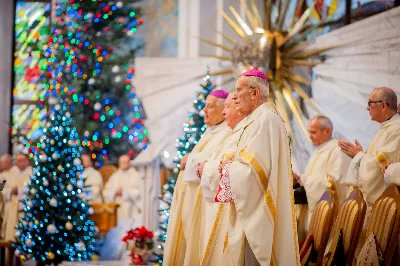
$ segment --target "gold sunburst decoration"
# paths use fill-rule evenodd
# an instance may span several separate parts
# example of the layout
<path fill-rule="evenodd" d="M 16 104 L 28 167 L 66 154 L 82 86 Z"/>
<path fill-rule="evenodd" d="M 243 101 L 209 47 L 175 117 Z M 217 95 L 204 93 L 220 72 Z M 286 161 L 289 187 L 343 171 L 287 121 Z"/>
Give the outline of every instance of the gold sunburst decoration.
<path fill-rule="evenodd" d="M 323 62 L 316 57 L 334 47 L 308 48 L 307 34 L 310 33 L 310 29 L 315 29 L 320 26 L 307 23 L 312 13 L 315 13 L 314 4 L 307 8 L 298 19 L 292 18 L 290 25 L 285 27 L 285 22 L 291 0 L 264 0 L 264 22 L 254 0 L 250 0 L 250 6 L 246 0 L 241 0 L 241 5 L 244 11 L 245 16 L 241 17 L 237 11 L 230 5 L 230 15 L 219 9 L 218 11 L 237 34 L 238 40 L 219 32 L 231 45 L 231 47 L 219 44 L 210 40 L 200 39 L 204 42 L 229 52 L 231 56 L 205 56 L 216 58 L 223 61 L 230 61 L 233 66 L 210 74 L 215 75 L 223 75 L 232 74 L 237 77 L 246 70 L 253 68 L 263 69 L 270 81 L 271 88 L 270 97 L 275 103 L 288 127 L 289 134 L 293 136 L 292 129 L 289 122 L 291 112 L 304 133 L 309 136 L 303 118 L 305 117 L 295 93 L 318 113 L 319 111 L 302 87 L 303 85 L 310 86 L 310 81 L 296 72 L 293 67 L 311 67 Z M 304 4 L 304 0 L 297 1 L 295 13 L 299 13 Z"/>

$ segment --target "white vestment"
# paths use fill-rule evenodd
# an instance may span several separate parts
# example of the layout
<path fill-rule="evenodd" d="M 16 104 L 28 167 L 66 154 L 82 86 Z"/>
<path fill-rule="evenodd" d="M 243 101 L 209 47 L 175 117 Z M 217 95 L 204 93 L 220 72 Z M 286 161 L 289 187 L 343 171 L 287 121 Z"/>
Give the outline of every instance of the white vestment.
<path fill-rule="evenodd" d="M 382 171 L 382 167 L 391 163 L 399 162 L 400 140 L 400 115 L 396 114 L 388 121 L 381 123 L 381 128 L 367 148 L 365 152 L 359 152 L 352 160 L 347 175 L 343 182 L 346 184 L 361 188 L 362 191 L 367 204 L 367 212 L 365 221 L 365 225 L 368 223 L 373 204 L 383 192 L 385 188 L 384 181 L 384 177 Z"/>
<path fill-rule="evenodd" d="M 216 199 L 221 202 L 229 202 L 230 212 L 230 225 L 228 230 L 227 245 L 227 257 L 222 265 L 242 265 L 247 262 L 242 259 L 250 249 L 260 265 L 300 265 L 292 183 L 289 141 L 283 122 L 278 114 L 274 105 L 270 103 L 264 103 L 245 118 L 246 124 L 241 133 L 239 145 L 233 161 L 224 167 Z"/>
<path fill-rule="evenodd" d="M 138 217 L 141 212 L 140 201 L 142 197 L 141 193 L 142 183 L 142 179 L 140 174 L 135 168 L 131 168 L 126 171 L 120 169 L 114 173 L 112 175 L 104 187 L 103 194 L 105 202 L 114 202 L 119 204 L 118 213 L 118 223 L 125 220 L 135 220 L 135 224 L 139 217 Z M 122 188 L 122 196 L 115 196 L 116 191 L 120 188 Z"/>
<path fill-rule="evenodd" d="M 195 154 L 201 153 L 207 143 L 216 134 L 211 134 L 214 128 L 208 128 L 202 138 L 197 143 L 188 157 L 185 170 L 180 171 L 177 179 L 171 204 L 167 230 L 167 238 L 164 247 L 164 252 L 163 263 L 166 265 L 183 265 L 184 263 L 186 248 L 186 242 L 187 236 L 184 235 L 183 228 L 183 206 L 187 184 L 185 181 L 185 175 L 196 176 L 195 170 L 197 164 L 193 158 L 196 158 Z M 195 181 L 194 177 L 190 177 L 191 180 Z M 188 208 L 188 203 L 185 207 Z M 196 185 L 196 182 L 192 183 Z"/>
<path fill-rule="evenodd" d="M 384 177 L 384 179 L 386 187 L 393 184 L 400 186 L 400 162 L 397 162 L 398 163 L 393 163 L 389 165 L 385 172 Z M 398 160 L 400 161 L 400 159 Z"/>
<path fill-rule="evenodd" d="M 308 204 L 308 212 L 299 215 L 298 230 L 300 241 L 302 240 L 301 233 L 304 229 L 303 237 L 308 230 L 308 228 L 314 208 L 324 192 L 332 189 L 332 181 L 334 185 L 334 195 L 337 200 L 337 206 L 340 207 L 344 201 L 347 195 L 348 187 L 340 183 L 347 173 L 351 159 L 347 155 L 343 153 L 338 145 L 338 140 L 334 139 L 330 139 L 316 148 L 309 160 L 304 174 L 300 176 L 306 192 Z"/>
<path fill-rule="evenodd" d="M 104 241 L 104 244 L 101 248 L 100 255 L 100 260 L 120 260 L 127 261 L 130 259 L 126 254 L 126 245 L 121 240 L 126 234 L 129 229 L 138 227 L 143 225 L 141 210 L 142 188 L 142 178 L 139 172 L 133 168 L 128 169 L 130 170 L 124 171 L 120 169 L 114 173 L 112 175 L 106 184 L 103 191 L 103 195 L 105 203 L 117 203 L 119 206 L 117 213 L 118 224 L 116 228 L 111 229 L 107 234 Z M 120 188 L 122 188 L 122 196 L 115 196 L 116 191 Z"/>
<path fill-rule="evenodd" d="M 86 178 L 85 182 L 85 186 L 89 186 L 87 194 L 88 194 L 88 198 L 89 202 L 94 203 L 101 203 L 103 202 L 102 193 L 101 193 L 103 186 L 103 180 L 101 175 L 97 170 L 92 167 L 89 167 L 84 169 L 83 173 Z"/>
<path fill-rule="evenodd" d="M 207 160 L 207 162 L 204 166 L 201 181 L 201 185 L 203 194 L 201 217 L 200 245 L 199 250 L 201 265 L 224 266 L 224 253 L 226 252 L 229 222 L 229 216 L 230 208 L 229 204 L 215 202 L 215 196 L 218 191 L 219 182 L 221 174 L 219 172 L 219 164 L 222 159 L 232 159 L 235 155 L 242 131 L 247 124 L 243 121 L 242 123 L 238 123 L 226 139 L 220 145 L 216 147 L 212 155 Z"/>
<path fill-rule="evenodd" d="M 168 221 L 167 238 L 164 247 L 164 265 L 193 265 L 193 260 L 197 260 L 198 256 L 191 256 L 190 251 L 196 249 L 196 243 L 189 244 L 188 240 L 192 232 L 196 232 L 197 228 L 195 224 L 191 225 L 196 221 L 191 217 L 199 213 L 194 211 L 195 205 L 198 205 L 199 200 L 195 201 L 201 196 L 201 190 L 199 193 L 199 179 L 196 175 L 195 171 L 198 163 L 202 162 L 201 159 L 212 152 L 212 147 L 221 142 L 230 131 L 225 122 L 215 126 L 207 129 L 205 133 L 193 149 L 188 158 L 185 170 L 180 172 L 175 188 L 170 210 L 170 216 Z M 189 182 L 184 182 L 187 176 L 189 176 L 188 180 L 193 180 Z"/>
<path fill-rule="evenodd" d="M 21 171 L 15 166 L 8 171 L 5 171 L 0 174 L 7 180 L 4 189 L 2 191 L 6 201 L 5 210 L 5 218 L 3 222 L 2 229 L 2 236 L 4 236 L 4 239 L 10 241 L 15 241 L 15 234 L 16 230 L 15 227 L 18 223 L 19 211 L 19 201 L 24 197 L 27 183 L 30 182 L 30 177 L 32 174 L 32 167 L 29 167 L 23 171 Z M 13 186 L 18 188 L 18 195 L 11 194 Z"/>

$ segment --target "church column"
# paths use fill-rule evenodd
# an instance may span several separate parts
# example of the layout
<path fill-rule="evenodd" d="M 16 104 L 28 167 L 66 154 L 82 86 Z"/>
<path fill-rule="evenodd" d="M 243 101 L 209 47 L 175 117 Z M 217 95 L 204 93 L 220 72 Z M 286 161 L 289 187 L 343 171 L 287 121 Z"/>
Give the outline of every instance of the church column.
<path fill-rule="evenodd" d="M 2 8 L 0 8 L 0 80 L 0 150 L 0 154 L 3 154 L 9 151 L 10 146 L 9 137 L 9 131 L 11 115 L 12 85 L 13 65 L 13 47 L 14 25 L 15 14 L 14 10 L 15 4 L 15 0 L 2 0 Z"/>
<path fill-rule="evenodd" d="M 200 16 L 199 18 L 200 10 L 200 0 L 178 0 L 178 8 L 179 12 L 178 19 L 178 58 L 199 58 L 199 38 L 198 40 L 200 29 Z"/>

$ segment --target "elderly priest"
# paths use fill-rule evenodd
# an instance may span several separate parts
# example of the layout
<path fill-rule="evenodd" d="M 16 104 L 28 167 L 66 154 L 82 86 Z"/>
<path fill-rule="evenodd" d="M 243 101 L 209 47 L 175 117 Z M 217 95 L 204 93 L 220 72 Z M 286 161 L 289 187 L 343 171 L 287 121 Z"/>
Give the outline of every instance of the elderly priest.
<path fill-rule="evenodd" d="M 267 97 L 269 93 L 269 85 L 266 77 L 263 72 L 256 69 L 243 73 L 236 82 L 235 91 L 237 95 L 236 103 L 238 111 L 246 115 L 245 119 L 240 122 L 244 126 L 240 133 L 240 140 L 233 159 L 221 159 L 220 168 L 222 173 L 218 190 L 214 200 L 228 205 L 230 209 L 230 223 L 226 240 L 228 258 L 224 261 L 224 265 L 300 265 L 297 240 L 296 218 L 295 218 L 289 143 L 284 123 L 273 104 L 267 102 Z"/>
<path fill-rule="evenodd" d="M 219 90 L 214 90 L 208 95 L 204 109 L 204 121 L 207 126 L 207 129 L 204 135 L 196 145 L 187 159 L 186 166 L 183 173 L 181 172 L 178 178 L 172 201 L 167 233 L 168 233 L 164 251 L 164 265 L 199 265 L 199 255 L 193 250 L 198 250 L 198 238 L 200 231 L 200 224 L 202 191 L 199 185 L 200 181 L 196 174 L 196 165 L 208 158 L 213 152 L 215 148 L 229 135 L 231 131 L 224 121 L 223 112 L 224 102 L 228 95 L 227 91 Z M 193 239 L 192 243 L 189 245 L 189 239 Z"/>

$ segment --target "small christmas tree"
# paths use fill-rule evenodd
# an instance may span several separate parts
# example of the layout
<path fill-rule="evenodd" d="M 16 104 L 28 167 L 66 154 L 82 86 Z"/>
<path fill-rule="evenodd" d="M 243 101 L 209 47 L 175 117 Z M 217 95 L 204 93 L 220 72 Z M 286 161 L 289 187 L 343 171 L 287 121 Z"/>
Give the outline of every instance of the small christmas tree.
<path fill-rule="evenodd" d="M 84 180 L 81 174 L 83 169 L 80 159 L 81 148 L 76 130 L 70 127 L 71 119 L 66 104 L 61 102 L 54 107 L 51 114 L 42 138 L 36 145 L 34 155 L 35 162 L 33 175 L 25 193 L 25 198 L 21 201 L 23 208 L 17 229 L 16 237 L 17 241 L 15 255 L 20 257 L 22 261 L 29 259 L 38 260 L 38 265 L 51 264 L 57 265 L 65 260 L 89 260 L 95 251 L 95 237 L 96 229 L 93 222 L 88 220 L 88 216 L 92 211 L 84 197 Z"/>
<path fill-rule="evenodd" d="M 180 170 L 180 162 L 183 156 L 191 152 L 206 130 L 206 126 L 204 122 L 204 114 L 203 109 L 205 106 L 206 99 L 209 94 L 215 88 L 210 79 L 209 70 L 207 67 L 207 74 L 204 79 L 205 84 L 201 86 L 202 90 L 198 93 L 197 97 L 193 102 L 193 107 L 188 114 L 189 120 L 184 123 L 184 134 L 181 138 L 177 139 L 177 155 L 174 159 L 174 166 L 171 170 L 171 176 L 168 181 L 163 187 L 163 196 L 160 200 L 160 223 L 156 235 L 158 242 L 157 249 L 154 254 L 155 256 L 155 262 L 162 264 L 163 260 L 163 246 L 167 237 L 167 232 L 169 213 L 170 208 L 175 186 Z"/>

